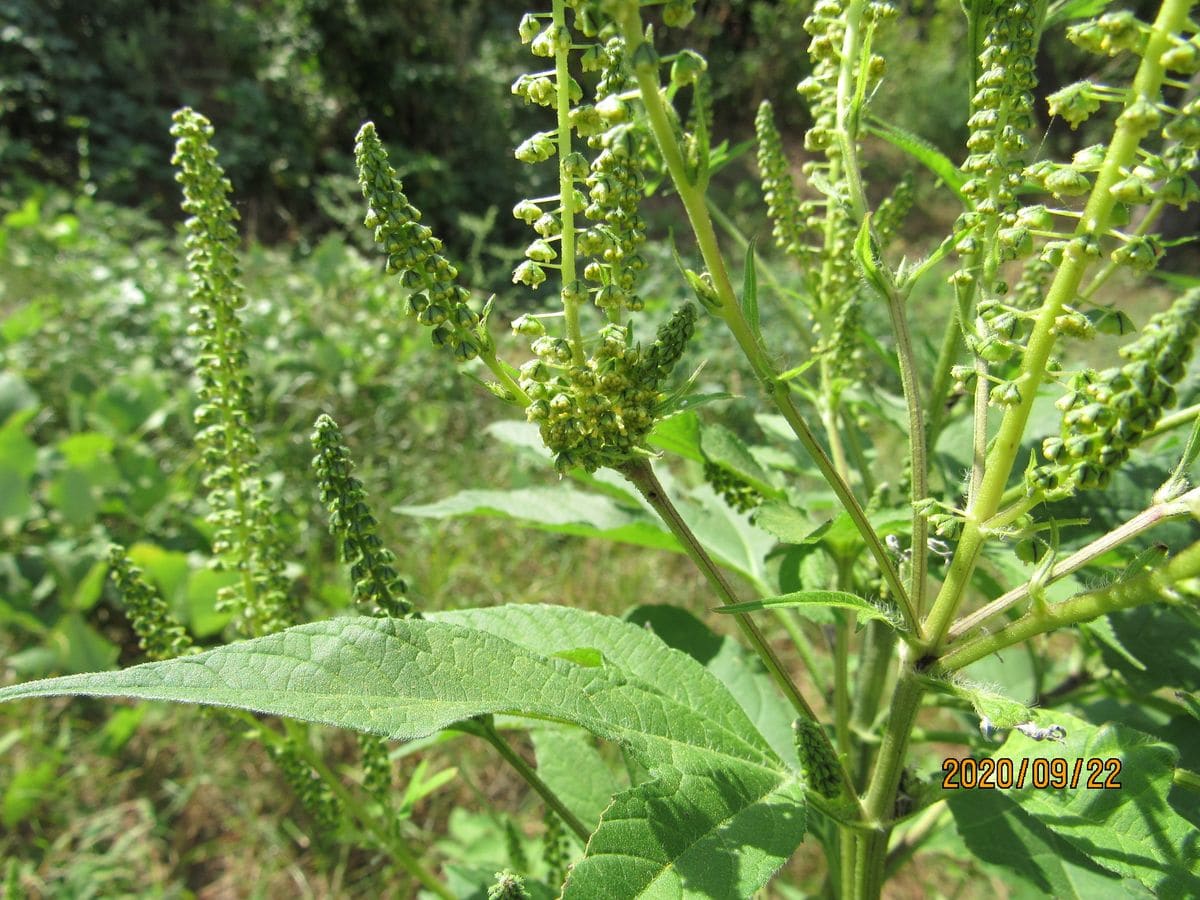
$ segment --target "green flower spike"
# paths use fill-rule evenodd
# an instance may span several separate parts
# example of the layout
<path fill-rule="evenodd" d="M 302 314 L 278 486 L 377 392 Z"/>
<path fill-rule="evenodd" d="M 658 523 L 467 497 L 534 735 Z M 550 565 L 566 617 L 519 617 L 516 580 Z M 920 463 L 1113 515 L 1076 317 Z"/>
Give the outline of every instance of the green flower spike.
<path fill-rule="evenodd" d="M 839 765 L 836 759 L 830 757 L 831 748 L 818 722 L 804 718 L 798 718 L 793 723 L 793 736 L 801 766 L 809 788 L 827 799 L 836 799 L 842 794 L 842 785 L 838 773 Z"/>
<path fill-rule="evenodd" d="M 787 253 L 802 259 L 808 249 L 804 242 L 804 215 L 801 209 L 787 159 L 784 154 L 781 137 L 775 125 L 772 106 L 768 101 L 763 101 L 756 116 L 755 123 L 758 145 L 758 161 L 763 193 L 777 245 Z"/>
<path fill-rule="evenodd" d="M 341 545 L 342 560 L 350 566 L 354 601 L 369 615 L 383 615 L 398 618 L 411 614 L 412 606 L 404 597 L 406 586 L 393 567 L 394 555 L 382 545 L 376 533 L 377 522 L 368 508 L 362 483 L 351 475 L 353 465 L 339 429 L 333 419 L 325 414 L 317 419 L 311 441 L 316 453 L 312 463 L 320 484 L 320 499 L 329 512 L 329 529 Z"/>
<path fill-rule="evenodd" d="M 142 571 L 131 563 L 124 548 L 115 544 L 109 547 L 110 574 L 123 599 L 127 617 L 139 640 L 139 645 L 150 660 L 162 660 L 174 658 L 194 651 L 193 643 L 185 628 L 175 619 L 161 595 L 145 581 Z"/>
<path fill-rule="evenodd" d="M 1041 450 L 1049 465 L 1032 468 L 1027 476 L 1028 491 L 1104 487 L 1117 469 L 1175 401 L 1174 385 L 1182 379 L 1200 326 L 1200 289 L 1195 289 L 1181 296 L 1168 310 L 1151 318 L 1138 338 L 1119 350 L 1126 363 L 1089 376 L 1076 376 L 1071 391 L 1056 403 L 1063 412 L 1060 436 L 1045 439 Z"/>
<path fill-rule="evenodd" d="M 189 267 L 192 282 L 191 311 L 195 321 L 188 332 L 198 339 L 197 373 L 201 382 L 195 420 L 201 429 L 196 438 L 207 470 L 204 480 L 211 512 L 207 520 L 214 526 L 213 551 L 219 567 L 241 573 L 241 581 L 221 593 L 222 604 L 240 611 L 243 630 L 250 634 L 267 634 L 293 624 L 289 606 L 278 517 L 268 501 L 266 484 L 258 475 L 258 447 L 251 428 L 251 381 L 246 372 L 245 334 L 238 315 L 246 300 L 238 279 L 236 214 L 227 197 L 233 191 L 212 147 L 213 127 L 205 117 L 186 107 L 174 113 L 171 134 L 177 141 L 172 163 L 178 168 L 176 179 L 183 187 Z"/>
<path fill-rule="evenodd" d="M 526 410 L 529 420 L 538 424 L 543 442 L 556 456 L 556 467 L 561 473 L 577 465 L 590 472 L 602 467 L 617 467 L 646 451 L 645 441 L 656 420 L 663 397 L 659 387 L 679 360 L 694 329 L 696 308 L 688 303 L 659 328 L 655 342 L 646 350 L 630 345 L 628 328 L 613 323 L 601 330 L 601 344 L 583 365 L 573 365 L 567 341 L 544 336 L 534 341 L 532 350 L 540 357 L 521 368 L 521 386 L 534 401 Z"/>
<path fill-rule="evenodd" d="M 425 226 L 420 224 L 421 214 L 408 200 L 372 122 L 366 122 L 356 137 L 355 156 L 363 195 L 370 206 L 363 224 L 373 229 L 375 239 L 387 252 L 387 271 L 400 276 L 403 286 L 411 292 L 405 310 L 421 324 L 433 328 L 432 341 L 436 346 L 449 348 L 460 362 L 477 357 L 483 345 L 479 315 L 468 306 L 469 291 L 456 283 L 458 271 L 440 252 L 444 244 Z"/>
<path fill-rule="evenodd" d="M 342 817 L 341 806 L 329 788 L 289 740 L 268 744 L 268 751 L 301 804 L 316 823 L 321 833 L 334 834 L 339 827 Z"/>

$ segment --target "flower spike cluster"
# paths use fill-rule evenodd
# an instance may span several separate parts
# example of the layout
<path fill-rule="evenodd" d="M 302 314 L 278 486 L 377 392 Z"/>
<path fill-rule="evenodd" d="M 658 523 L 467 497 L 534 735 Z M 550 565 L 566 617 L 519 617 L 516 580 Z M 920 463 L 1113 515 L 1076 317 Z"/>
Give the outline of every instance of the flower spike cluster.
<path fill-rule="evenodd" d="M 246 301 L 238 279 L 236 214 L 227 196 L 233 191 L 212 147 L 213 127 L 205 117 L 186 107 L 174 113 L 171 134 L 177 140 L 173 161 L 185 197 L 181 208 L 191 216 L 186 220 L 188 261 L 192 281 L 191 312 L 195 320 L 188 332 L 198 340 L 197 373 L 201 382 L 195 420 L 200 429 L 197 439 L 207 471 L 204 481 L 211 510 L 209 521 L 214 526 L 213 551 L 220 567 L 241 573 L 240 582 L 222 590 L 221 603 L 240 612 L 243 628 L 250 634 L 270 633 L 293 624 L 277 512 L 270 507 L 266 483 L 258 474 L 258 446 L 250 426 L 251 382 L 246 372 L 246 340 L 239 313 Z"/>
<path fill-rule="evenodd" d="M 688 303 L 659 328 L 655 342 L 645 350 L 630 343 L 629 329 L 612 323 L 601 330 L 600 345 L 584 365 L 574 365 L 566 341 L 545 336 L 534 341 L 533 348 L 539 357 L 521 368 L 521 386 L 533 400 L 527 411 L 527 418 L 538 425 L 544 443 L 555 455 L 555 464 L 560 473 L 578 465 L 590 472 L 602 467 L 617 467 L 645 451 L 645 439 L 655 423 L 663 397 L 660 387 L 682 355 L 693 332 L 696 315 L 695 307 Z"/>
<path fill-rule="evenodd" d="M 375 240 L 387 251 L 387 271 L 399 276 L 402 284 L 410 293 L 406 302 L 406 312 L 420 323 L 432 329 L 432 340 L 435 346 L 449 348 L 460 362 L 474 359 L 487 343 L 479 315 L 468 305 L 469 291 L 456 283 L 458 271 L 440 252 L 444 244 L 421 221 L 421 212 L 410 203 L 372 123 L 366 122 L 356 137 L 355 157 L 362 193 L 369 206 L 364 224 L 373 230 Z"/>
<path fill-rule="evenodd" d="M 1182 378 L 1200 327 L 1200 288 L 1182 295 L 1168 310 L 1151 318 L 1138 338 L 1120 349 L 1125 365 L 1075 377 L 1072 391 L 1057 402 L 1063 413 L 1060 437 L 1046 438 L 1041 451 L 1050 464 L 1031 469 L 1027 476 L 1027 487 L 1030 492 L 1103 487 L 1148 431 L 1154 428 L 1165 409 L 1175 402 L 1174 385 Z"/>

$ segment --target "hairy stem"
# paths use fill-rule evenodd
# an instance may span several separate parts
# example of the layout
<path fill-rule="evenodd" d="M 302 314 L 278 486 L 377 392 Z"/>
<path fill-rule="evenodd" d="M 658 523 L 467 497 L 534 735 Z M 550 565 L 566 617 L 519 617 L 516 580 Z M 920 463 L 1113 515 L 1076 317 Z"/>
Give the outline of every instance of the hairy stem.
<path fill-rule="evenodd" d="M 1159 524 L 1170 519 L 1188 515 L 1191 503 L 1200 501 L 1200 487 L 1170 502 L 1156 503 L 1113 530 L 1088 544 L 1051 568 L 1042 586 L 1050 584 L 1078 570 L 1101 556 Z M 1032 584 L 1027 583 L 1008 592 L 985 606 L 954 623 L 947 636 L 949 641 L 957 640 L 992 618 L 997 616 L 1025 600 L 1031 592 Z"/>
<path fill-rule="evenodd" d="M 501 756 L 582 841 L 586 845 L 591 833 L 589 828 L 567 807 L 554 791 L 521 756 L 512 747 L 490 722 L 480 723 L 464 723 L 463 730 L 481 737 L 494 747 Z"/>
<path fill-rule="evenodd" d="M 968 514 L 951 566 L 926 623 L 931 646 L 939 646 L 964 596 L 986 535 L 981 525 L 996 512 L 1019 451 L 1022 438 L 1055 341 L 1055 321 L 1065 304 L 1074 301 L 1090 260 L 1077 241 L 1071 241 L 1065 251 L 1063 261 L 1049 289 L 1026 346 L 1019 375 L 1020 401 L 1007 409 L 989 455 L 983 481 Z M 1077 235 L 1101 235 L 1107 230 L 1116 201 L 1110 189 L 1133 163 L 1144 132 L 1131 123 L 1118 119 L 1114 135 L 1077 229 Z M 1187 0 L 1164 0 L 1152 29 L 1128 99 L 1130 104 L 1139 99 L 1156 102 L 1164 75 L 1161 56 L 1168 47 L 1171 35 L 1185 25 L 1190 4 Z"/>
<path fill-rule="evenodd" d="M 572 130 L 570 122 L 570 98 L 569 93 L 570 77 L 568 63 L 570 45 L 559 41 L 555 54 L 557 137 L 562 230 L 560 247 L 562 287 L 562 303 L 565 315 L 567 338 L 571 345 L 573 360 L 576 365 L 582 365 L 585 361 L 579 313 L 578 302 L 570 297 L 568 289 L 576 279 L 574 184 L 565 167 L 565 162 L 572 150 Z M 552 0 L 553 26 L 557 29 L 566 29 L 565 0 Z"/>
<path fill-rule="evenodd" d="M 1177 582 L 1200 576 L 1200 542 L 1196 542 L 1176 556 L 1165 566 L 1138 577 L 1115 583 L 1099 590 L 1080 594 L 1058 604 L 1034 608 L 1024 616 L 996 633 L 983 635 L 944 655 L 940 660 L 940 669 L 954 671 L 1005 648 L 1059 628 L 1091 620 L 1118 610 L 1127 609 L 1163 598 L 1173 598 L 1172 586 Z"/>

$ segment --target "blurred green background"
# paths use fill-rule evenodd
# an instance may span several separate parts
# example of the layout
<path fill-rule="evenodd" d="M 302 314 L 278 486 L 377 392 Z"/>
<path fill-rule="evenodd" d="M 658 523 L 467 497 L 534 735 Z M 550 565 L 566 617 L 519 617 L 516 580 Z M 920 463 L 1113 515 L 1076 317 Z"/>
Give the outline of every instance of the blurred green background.
<path fill-rule="evenodd" d="M 122 541 L 200 641 L 218 642 L 229 620 L 213 603 L 224 577 L 207 569 L 209 541 L 191 413 L 195 404 L 177 190 L 171 168 L 170 114 L 188 104 L 210 117 L 242 220 L 249 346 L 264 464 L 291 534 L 297 591 L 313 619 L 345 610 L 350 599 L 309 474 L 309 431 L 320 411 L 339 421 L 418 603 L 436 607 L 542 600 L 619 612 L 648 597 L 690 602 L 702 582 L 678 557 L 619 545 L 589 543 L 477 520 L 412 519 L 390 513 L 397 506 L 434 501 L 464 488 L 543 485 L 555 479 L 543 459 L 495 442 L 485 429 L 503 411 L 394 314 L 395 292 L 370 249 L 350 149 L 361 121 L 374 118 L 410 195 L 483 297 L 496 290 L 507 319 L 532 302 L 508 277 L 528 233 L 508 212 L 519 198 L 539 194 L 538 172 L 514 161 L 511 148 L 546 120 L 509 93 L 513 79 L 536 64 L 514 37 L 524 5 L 505 0 L 113 0 L 85 5 L 65 0 L 8 0 L 0 8 L 0 666 L 3 682 L 136 663 L 141 656 L 101 562 L 109 541 Z M 320 838 L 263 753 L 250 742 L 233 743 L 195 711 L 75 701 L 0 707 L 0 874 L 9 890 L 50 897 L 409 896 L 409 887 L 367 850 Z M 753 110 L 769 96 L 799 168 L 806 115 L 793 87 L 807 72 L 806 2 L 702 2 L 686 41 L 706 55 L 715 78 L 716 134 L 735 145 L 752 137 Z M 964 25 L 955 0 L 913 2 L 885 38 L 890 71 L 879 102 L 891 118 L 961 160 L 967 102 L 964 61 L 946 48 L 962 46 Z M 460 778 L 413 810 L 413 824 L 461 854 L 495 831 L 489 803 L 525 814 L 537 808 L 487 754 L 463 740 L 437 764 L 459 766 Z M 721 172 L 715 195 L 746 234 L 767 236 L 750 150 Z M 917 247 L 939 239 L 956 210 L 921 179 L 909 234 Z M 659 314 L 685 298 L 666 248 L 655 250 L 650 313 Z M 868 172 L 882 193 L 912 166 L 886 148 L 871 157 Z M 1041 91 L 1071 80 L 1079 58 L 1057 38 Z M 649 210 L 656 234 L 684 231 L 669 201 Z M 1066 151 L 1087 138 L 1058 127 L 1046 135 L 1047 148 Z M 734 366 L 728 349 L 701 338 L 700 355 Z M 722 414 L 739 430 L 752 420 L 735 402 Z M 347 737 L 330 733 L 328 751 L 354 756 Z M 737 370 L 713 388 L 739 389 Z"/>

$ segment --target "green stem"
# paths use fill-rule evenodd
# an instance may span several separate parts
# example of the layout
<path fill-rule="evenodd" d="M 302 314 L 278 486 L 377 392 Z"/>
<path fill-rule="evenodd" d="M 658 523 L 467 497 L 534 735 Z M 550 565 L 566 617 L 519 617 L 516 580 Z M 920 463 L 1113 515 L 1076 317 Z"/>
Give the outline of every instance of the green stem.
<path fill-rule="evenodd" d="M 854 696 L 854 707 L 851 720 L 854 731 L 859 734 L 867 734 L 874 724 L 884 692 L 896 642 L 895 631 L 887 624 L 873 619 L 866 627 L 866 633 L 859 659 Z M 854 773 L 859 779 L 865 779 L 871 760 L 872 746 L 860 740 L 857 764 Z"/>
<path fill-rule="evenodd" d="M 1200 576 L 1200 542 L 1196 542 L 1177 555 L 1165 566 L 1141 576 L 1112 584 L 1099 590 L 1081 594 L 1056 604 L 1033 609 L 1021 618 L 995 633 L 983 635 L 944 655 L 940 660 L 940 669 L 954 671 L 1005 648 L 1059 628 L 1091 620 L 1116 611 L 1141 605 L 1163 597 L 1173 597 L 1172 587 L 1176 582 Z"/>
<path fill-rule="evenodd" d="M 576 300 L 568 297 L 569 289 L 577 279 L 576 273 L 574 183 L 565 168 L 565 161 L 572 151 L 572 128 L 570 122 L 570 101 L 569 44 L 559 43 L 555 55 L 558 160 L 562 231 L 560 244 L 562 289 L 561 299 L 564 311 L 567 337 L 571 345 L 573 360 L 577 366 L 585 362 L 578 304 Z M 552 18 L 554 29 L 566 29 L 565 0 L 552 0 Z"/>
<path fill-rule="evenodd" d="M 1166 520 L 1188 515 L 1191 503 L 1200 501 L 1200 487 L 1172 500 L 1154 504 L 1110 532 L 1093 541 L 1052 567 L 1043 583 L 1043 587 L 1073 573 L 1096 559 Z M 956 641 L 990 619 L 999 615 L 1020 603 L 1030 595 L 1031 583 L 1027 583 L 1008 592 L 985 606 L 955 622 L 947 636 L 949 641 Z"/>
<path fill-rule="evenodd" d="M 497 731 L 491 723 L 470 723 L 472 727 L 463 729 L 482 738 L 494 747 L 501 756 L 579 838 L 585 846 L 590 837 L 591 831 L 563 802 L 549 785 L 542 780 L 534 768 L 527 763 Z"/>
<path fill-rule="evenodd" d="M 781 300 L 787 292 L 775 272 L 774 267 L 765 262 L 761 257 L 756 255 L 755 265 L 758 276 L 764 278 L 780 297 L 781 301 L 778 305 L 792 324 L 799 336 L 810 339 L 811 327 L 802 317 L 792 304 Z M 713 220 L 738 246 L 744 252 L 749 250 L 750 241 L 732 220 L 706 195 L 706 206 Z"/>
<path fill-rule="evenodd" d="M 723 572 L 711 558 L 671 501 L 647 460 L 639 459 L 625 464 L 620 471 L 637 489 L 658 514 L 702 573 L 724 605 L 734 605 L 740 600 Z M 811 707 L 798 689 L 769 643 L 748 614 L 738 613 L 733 615 L 740 629 L 796 712 L 807 719 L 818 721 Z M 849 796 L 854 796 L 854 790 L 844 766 L 839 766 L 839 773 Z M 837 756 L 832 744 L 828 748 L 830 755 Z"/>
<path fill-rule="evenodd" d="M 1200 775 L 1187 769 L 1177 768 L 1174 773 L 1173 780 L 1173 784 L 1200 794 Z"/>
<path fill-rule="evenodd" d="M 1019 376 L 1021 401 L 1007 409 L 987 461 L 983 482 L 967 517 L 956 553 L 926 623 L 932 647 L 938 647 L 963 599 L 986 535 L 980 526 L 996 512 L 1020 448 L 1021 441 L 1056 338 L 1054 324 L 1064 305 L 1075 299 L 1090 260 L 1074 240 L 1068 246 L 1036 320 L 1025 351 Z M 1076 235 L 1101 235 L 1107 230 L 1116 201 L 1110 190 L 1134 161 L 1144 131 L 1118 117 L 1115 132 L 1078 227 Z M 1139 99 L 1155 103 L 1165 73 L 1160 58 L 1168 47 L 1172 35 L 1185 25 L 1190 4 L 1187 0 L 1164 0 L 1148 39 L 1143 56 L 1128 97 L 1128 105 Z"/>
<path fill-rule="evenodd" d="M 842 16 L 845 27 L 840 55 L 836 102 L 837 127 L 835 131 L 843 165 L 842 176 L 848 189 L 850 206 L 854 220 L 861 223 L 867 212 L 867 204 L 857 157 L 858 131 L 860 112 L 858 101 L 858 82 L 862 19 L 866 4 L 865 0 L 851 0 Z"/>
<path fill-rule="evenodd" d="M 855 869 L 855 882 L 852 896 L 858 900 L 868 900 L 879 896 L 882 887 L 892 812 L 910 737 L 924 690 L 920 674 L 906 666 L 903 670 L 892 696 L 891 708 L 865 802 L 868 821 L 874 823 L 873 831 L 859 838 Z"/>
<path fill-rule="evenodd" d="M 795 405 L 788 385 L 778 381 L 778 372 L 744 317 L 729 277 L 702 191 L 690 181 L 681 151 L 665 109 L 656 66 L 643 64 L 634 68 L 639 92 L 659 148 L 690 221 L 702 257 L 712 278 L 721 305 L 713 311 L 723 319 L 750 363 L 761 384 L 813 460 L 858 529 L 907 619 L 910 632 L 919 636 L 919 624 L 907 593 L 897 575 L 890 556 L 850 488 L 840 476 Z M 639 14 L 635 4 L 624 6 L 621 25 L 631 59 L 643 41 Z"/>
<path fill-rule="evenodd" d="M 1155 427 L 1144 434 L 1142 439 L 1147 440 L 1194 421 L 1200 418 L 1200 404 L 1194 404 L 1162 418 Z"/>
<path fill-rule="evenodd" d="M 721 570 L 708 554 L 670 499 L 648 460 L 638 459 L 624 464 L 619 470 L 655 510 L 705 577 L 724 605 L 732 605 L 739 602 L 737 594 Z M 796 687 L 777 656 L 757 627 L 745 613 L 737 613 L 735 619 L 774 679 L 796 711 L 807 718 L 817 720 L 812 709 Z"/>
<path fill-rule="evenodd" d="M 365 830 L 372 834 L 380 844 L 403 868 L 426 888 L 445 900 L 454 900 L 455 895 L 422 863 L 402 836 L 398 833 L 386 828 L 366 808 L 359 798 L 347 788 L 326 763 L 309 745 L 306 732 L 298 723 L 286 718 L 281 720 L 287 733 L 287 739 L 261 723 L 250 714 L 240 710 L 226 710 L 253 727 L 255 732 L 268 742 L 287 745 L 299 753 Z"/>
<path fill-rule="evenodd" d="M 928 401 L 927 438 L 927 449 L 930 453 L 935 448 L 946 418 L 946 407 L 952 383 L 951 372 L 957 358 L 962 336 L 962 330 L 958 320 L 957 307 L 953 307 L 945 328 L 936 363 Z"/>
<path fill-rule="evenodd" d="M 487 346 L 480 351 L 480 358 L 498 380 L 513 396 L 516 401 L 523 407 L 529 406 L 532 401 L 526 393 L 506 370 L 496 355 L 494 348 Z"/>

